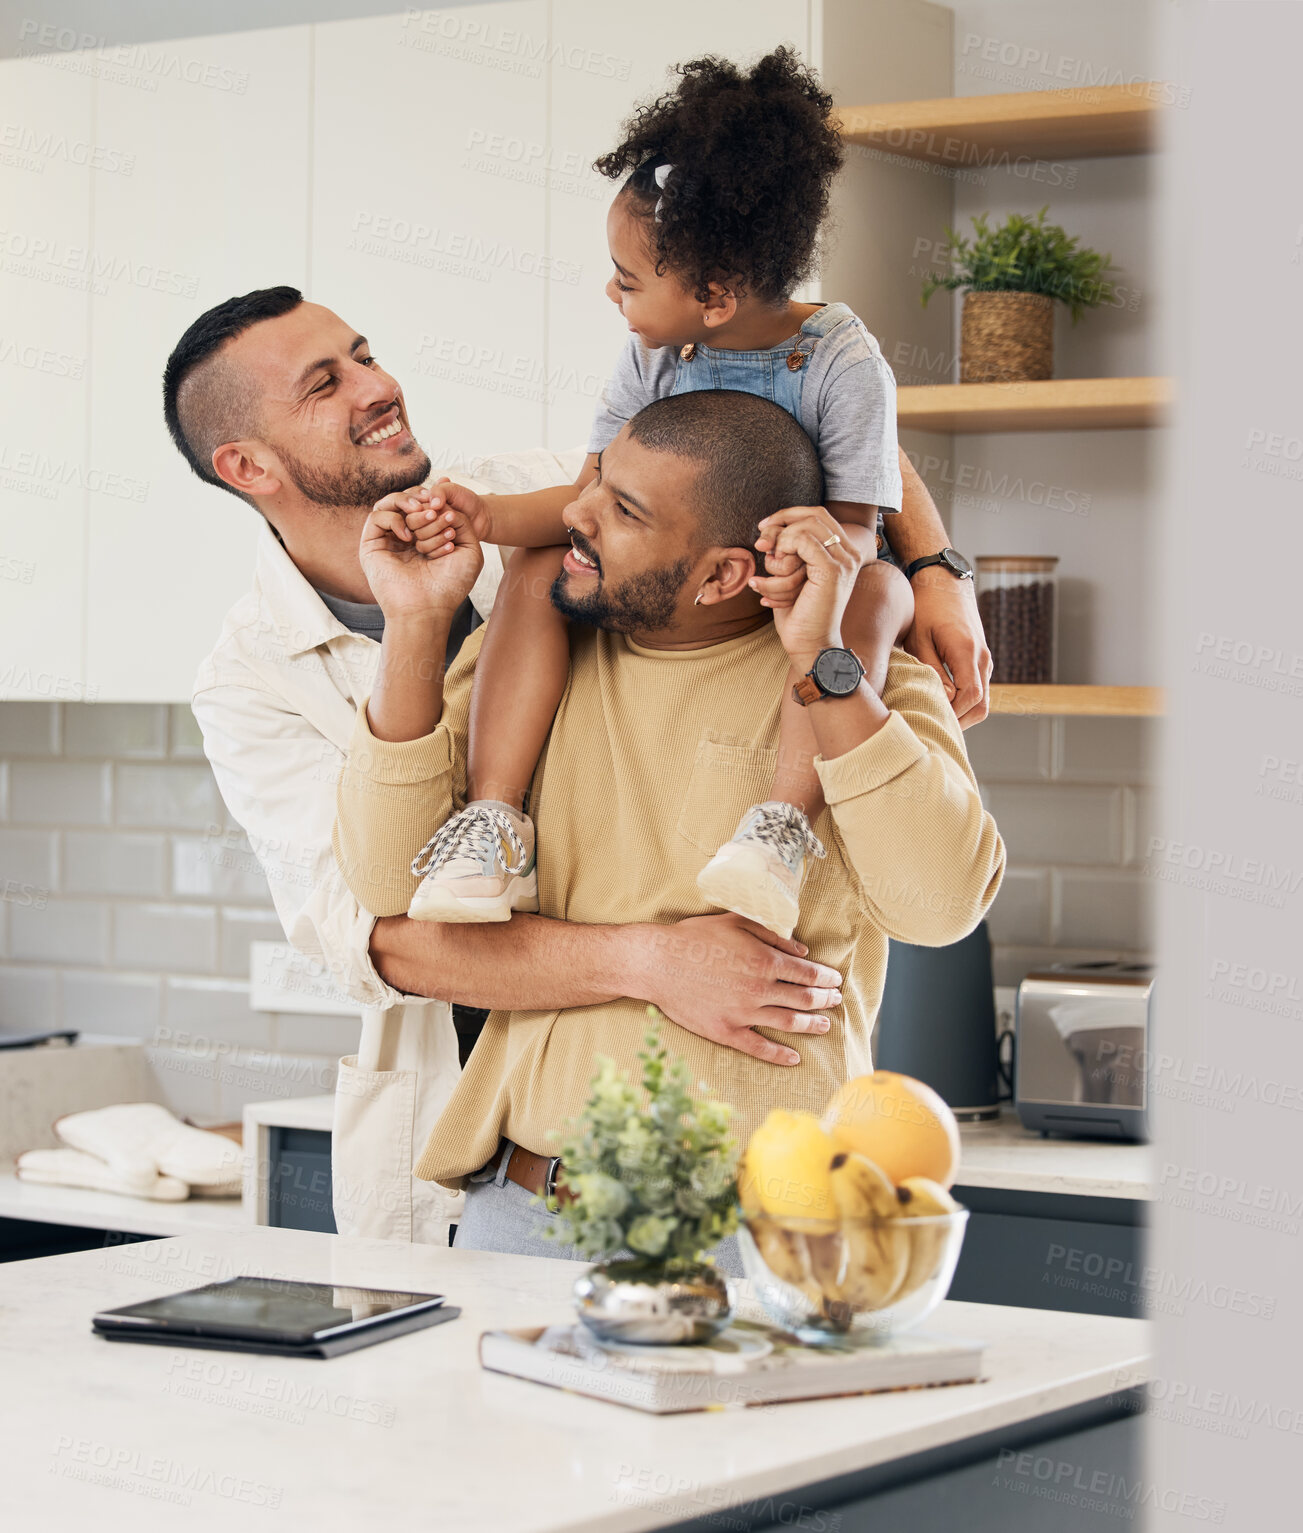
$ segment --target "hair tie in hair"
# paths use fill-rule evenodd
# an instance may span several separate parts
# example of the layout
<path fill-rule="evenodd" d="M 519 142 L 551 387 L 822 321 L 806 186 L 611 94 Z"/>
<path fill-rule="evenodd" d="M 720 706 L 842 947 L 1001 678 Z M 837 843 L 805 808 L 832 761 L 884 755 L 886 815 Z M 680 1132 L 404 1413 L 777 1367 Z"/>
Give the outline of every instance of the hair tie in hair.
<path fill-rule="evenodd" d="M 674 167 L 668 163 L 663 163 L 654 169 L 653 178 L 658 189 L 664 193 L 668 179 Z M 653 212 L 653 216 L 657 221 L 661 220 L 664 197 L 663 194 L 656 202 Z"/>

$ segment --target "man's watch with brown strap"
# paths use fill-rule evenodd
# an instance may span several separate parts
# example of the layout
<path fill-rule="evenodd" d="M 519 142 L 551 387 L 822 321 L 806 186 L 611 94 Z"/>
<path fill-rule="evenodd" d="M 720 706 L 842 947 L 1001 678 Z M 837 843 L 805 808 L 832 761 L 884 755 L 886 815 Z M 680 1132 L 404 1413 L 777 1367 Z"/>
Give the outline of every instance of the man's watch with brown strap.
<path fill-rule="evenodd" d="M 793 697 L 801 706 L 806 706 L 824 697 L 844 697 L 855 693 L 866 673 L 865 669 L 853 652 L 847 649 L 834 647 L 822 650 L 816 658 L 812 669 L 793 687 Z"/>

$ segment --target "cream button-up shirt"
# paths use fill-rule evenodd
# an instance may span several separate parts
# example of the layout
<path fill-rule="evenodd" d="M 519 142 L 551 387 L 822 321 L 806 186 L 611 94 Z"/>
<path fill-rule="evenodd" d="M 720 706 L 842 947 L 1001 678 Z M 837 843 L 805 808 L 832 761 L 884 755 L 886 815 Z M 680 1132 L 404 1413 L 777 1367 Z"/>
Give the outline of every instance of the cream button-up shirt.
<path fill-rule="evenodd" d="M 378 643 L 348 630 L 330 613 L 267 525 L 260 532 L 252 589 L 227 615 L 216 647 L 199 669 L 192 705 L 222 797 L 247 836 L 268 880 L 272 899 L 291 947 L 327 969 L 336 987 L 358 1003 L 363 1014 L 358 1052 L 340 1060 L 332 1141 L 334 1214 L 340 1234 L 406 1241 L 446 1242 L 447 1223 L 459 1213 L 460 1197 L 412 1176 L 412 1167 L 460 1075 L 457 1042 L 449 1004 L 401 994 L 379 977 L 368 952 L 375 917 L 352 896 L 331 851 L 337 786 L 361 701 L 372 689 L 380 654 Z M 573 482 L 584 459 L 580 449 L 560 456 L 541 449 L 491 458 L 478 478 L 456 477 L 480 493 L 513 493 Z M 469 596 L 478 613 L 488 618 L 503 570 L 499 550 L 486 544 L 483 569 Z"/>

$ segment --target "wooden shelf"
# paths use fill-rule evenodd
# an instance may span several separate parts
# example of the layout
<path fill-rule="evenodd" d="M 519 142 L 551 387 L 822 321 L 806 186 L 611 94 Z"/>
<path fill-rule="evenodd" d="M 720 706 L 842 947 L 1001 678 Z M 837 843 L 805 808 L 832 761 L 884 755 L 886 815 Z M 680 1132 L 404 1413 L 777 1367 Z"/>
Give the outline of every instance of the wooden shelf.
<path fill-rule="evenodd" d="M 876 104 L 844 108 L 840 113 L 842 136 L 850 141 L 904 157 L 965 168 L 997 168 L 1011 161 L 1082 158 L 1141 153 L 1154 148 L 1156 118 L 1171 88 L 1160 83 L 1143 83 Z"/>
<path fill-rule="evenodd" d="M 994 684 L 991 688 L 990 713 L 1005 715 L 1046 716 L 1148 717 L 1161 715 L 1163 702 L 1161 689 L 1154 687 L 1124 686 Z"/>
<path fill-rule="evenodd" d="M 899 428 L 967 433 L 980 432 L 1138 428 L 1161 424 L 1171 393 L 1170 381 L 1164 378 L 1055 379 L 1035 382 L 917 386 L 900 388 L 896 397 Z"/>

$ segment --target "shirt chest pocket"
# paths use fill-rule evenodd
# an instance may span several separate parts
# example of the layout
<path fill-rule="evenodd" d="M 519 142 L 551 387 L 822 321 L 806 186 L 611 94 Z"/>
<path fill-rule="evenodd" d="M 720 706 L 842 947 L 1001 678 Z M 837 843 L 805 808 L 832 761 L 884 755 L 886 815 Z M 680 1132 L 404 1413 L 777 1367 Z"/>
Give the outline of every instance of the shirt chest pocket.
<path fill-rule="evenodd" d="M 698 849 L 711 855 L 731 839 L 742 817 L 751 806 L 769 799 L 778 760 L 778 750 L 736 744 L 707 735 L 700 738 L 676 827 L 677 834 Z"/>

